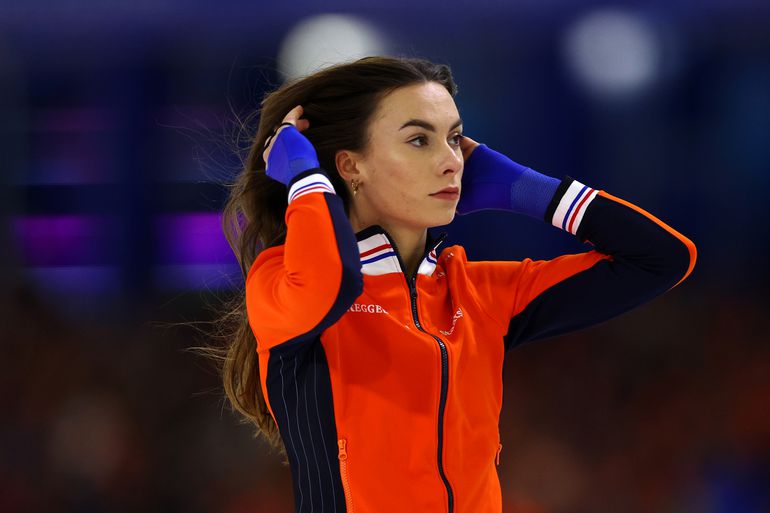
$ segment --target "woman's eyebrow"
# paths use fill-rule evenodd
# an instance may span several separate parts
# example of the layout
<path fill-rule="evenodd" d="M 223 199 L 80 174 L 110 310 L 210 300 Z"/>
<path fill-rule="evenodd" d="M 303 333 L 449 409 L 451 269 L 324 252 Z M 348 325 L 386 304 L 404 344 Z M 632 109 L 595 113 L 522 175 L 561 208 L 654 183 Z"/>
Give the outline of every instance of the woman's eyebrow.
<path fill-rule="evenodd" d="M 421 127 L 427 130 L 435 132 L 436 130 L 433 124 L 424 120 L 418 119 L 412 119 L 403 124 L 399 129 L 400 130 L 409 126 L 416 126 Z M 450 130 L 462 125 L 462 120 L 458 118 L 456 122 L 450 127 Z"/>

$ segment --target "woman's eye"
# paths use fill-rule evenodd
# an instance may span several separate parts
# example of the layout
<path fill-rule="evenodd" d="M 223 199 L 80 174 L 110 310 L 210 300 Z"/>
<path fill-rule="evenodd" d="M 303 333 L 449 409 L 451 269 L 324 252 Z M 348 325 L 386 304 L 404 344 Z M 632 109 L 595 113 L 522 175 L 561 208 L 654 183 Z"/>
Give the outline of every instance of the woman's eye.
<path fill-rule="evenodd" d="M 459 146 L 463 136 L 462 134 L 454 134 L 451 139 L 454 140 L 454 144 Z M 424 136 L 419 136 L 409 141 L 410 143 L 414 143 L 415 141 L 419 141 L 424 142 L 428 139 Z M 416 147 L 420 147 L 424 146 L 424 144 L 412 144 Z"/>
<path fill-rule="evenodd" d="M 416 141 L 425 141 L 427 137 L 423 136 L 419 136 L 409 141 L 410 143 L 414 143 Z M 422 144 L 418 145 L 416 145 L 412 144 L 417 147 L 421 147 L 423 146 Z"/>

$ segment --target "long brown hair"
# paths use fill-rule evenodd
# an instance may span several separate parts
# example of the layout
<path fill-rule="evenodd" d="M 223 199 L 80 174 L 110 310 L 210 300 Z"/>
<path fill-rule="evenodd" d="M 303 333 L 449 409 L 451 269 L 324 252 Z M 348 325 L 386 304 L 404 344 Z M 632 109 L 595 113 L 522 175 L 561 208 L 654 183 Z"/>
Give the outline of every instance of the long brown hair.
<path fill-rule="evenodd" d="M 223 210 L 223 230 L 245 277 L 258 254 L 263 249 L 285 243 L 286 232 L 285 217 L 288 192 L 286 186 L 266 176 L 263 148 L 266 138 L 292 108 L 302 104 L 304 111 L 303 117 L 309 120 L 309 128 L 303 132 L 316 149 L 320 165 L 328 172 L 336 192 L 343 201 L 345 212 L 349 215 L 350 193 L 336 169 L 335 153 L 342 149 L 365 153 L 368 142 L 368 127 L 381 99 L 393 90 L 408 85 L 433 81 L 442 84 L 454 98 L 458 90 L 448 66 L 417 58 L 370 56 L 351 62 L 330 66 L 311 75 L 288 82 L 265 96 L 261 103 L 258 127 L 243 168 L 230 188 L 230 194 Z M 286 454 L 278 429 L 267 408 L 261 387 L 255 337 L 248 323 L 244 294 L 242 290 L 218 321 L 219 338 L 226 338 L 226 348 L 211 348 L 209 354 L 219 362 L 225 392 L 233 408 L 241 414 L 244 423 L 253 423 L 257 429 L 256 436 L 261 435 L 286 458 Z"/>

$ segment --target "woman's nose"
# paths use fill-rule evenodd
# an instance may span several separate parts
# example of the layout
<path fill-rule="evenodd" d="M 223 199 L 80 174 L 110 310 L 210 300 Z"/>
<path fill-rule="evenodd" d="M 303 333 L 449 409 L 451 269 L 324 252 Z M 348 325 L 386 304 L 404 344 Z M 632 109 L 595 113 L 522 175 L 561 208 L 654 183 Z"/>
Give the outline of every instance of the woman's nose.
<path fill-rule="evenodd" d="M 447 144 L 445 150 L 445 159 L 443 165 L 444 171 L 448 171 L 450 170 L 456 173 L 462 169 L 464 162 L 461 151 L 460 149 L 453 146 Z"/>

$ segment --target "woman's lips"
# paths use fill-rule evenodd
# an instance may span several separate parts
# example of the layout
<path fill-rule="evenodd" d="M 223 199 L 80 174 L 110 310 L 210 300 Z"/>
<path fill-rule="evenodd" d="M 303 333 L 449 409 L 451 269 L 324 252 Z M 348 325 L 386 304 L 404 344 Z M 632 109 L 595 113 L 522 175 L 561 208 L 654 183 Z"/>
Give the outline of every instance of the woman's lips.
<path fill-rule="evenodd" d="M 440 199 L 449 200 L 457 200 L 459 197 L 459 192 L 438 192 L 440 193 L 431 194 L 432 197 Z"/>

